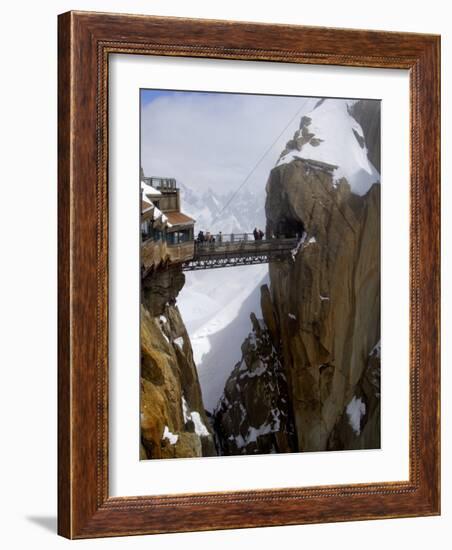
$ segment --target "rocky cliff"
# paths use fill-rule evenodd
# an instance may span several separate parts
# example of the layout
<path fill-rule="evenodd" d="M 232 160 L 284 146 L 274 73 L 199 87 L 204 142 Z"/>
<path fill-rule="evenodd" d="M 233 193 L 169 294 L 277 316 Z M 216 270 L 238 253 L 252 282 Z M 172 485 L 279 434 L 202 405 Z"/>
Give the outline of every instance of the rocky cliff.
<path fill-rule="evenodd" d="M 350 105 L 349 112 L 352 116 L 360 125 L 363 131 L 364 143 L 366 147 L 369 160 L 380 174 L 381 169 L 381 141 L 380 137 L 381 131 L 381 121 L 380 112 L 381 106 L 379 101 L 371 100 L 360 100 Z"/>
<path fill-rule="evenodd" d="M 184 275 L 177 264 L 168 268 L 154 271 L 142 281 L 141 315 L 141 449 L 140 455 L 142 459 L 155 458 L 211 456 L 216 454 L 212 429 L 204 409 L 198 378 L 189 337 L 176 304 L 176 298 L 184 283 Z"/>
<path fill-rule="evenodd" d="M 319 172 L 300 160 L 279 167 L 272 173 L 269 183 L 269 208 L 268 225 L 271 231 L 273 224 L 300 224 L 305 236 L 293 254 L 293 264 L 274 263 L 269 267 L 274 314 L 278 321 L 284 364 L 287 371 L 300 450 L 321 450 L 327 448 L 330 434 L 352 398 L 366 367 L 369 354 L 380 339 L 380 246 L 379 231 L 380 187 L 375 184 L 364 197 L 353 196 L 346 180 L 334 187 L 329 171 Z"/>
<path fill-rule="evenodd" d="M 289 452 L 295 446 L 292 420 L 289 414 L 287 381 L 278 352 L 273 343 L 269 329 L 263 319 L 258 319 L 251 313 L 251 332 L 242 345 L 242 359 L 235 366 L 227 382 L 218 406 L 214 414 L 215 420 L 214 426 L 221 453 L 225 455 L 272 453 Z"/>
<path fill-rule="evenodd" d="M 260 441 L 250 440 L 265 414 L 248 400 L 258 394 L 265 395 L 263 408 L 267 415 L 267 425 L 280 388 L 260 375 L 265 391 L 242 380 L 255 370 L 264 356 L 272 359 L 266 363 L 269 377 L 276 373 L 285 383 L 282 395 L 286 402 L 278 402 L 288 421 L 277 436 L 293 450 L 306 451 L 359 448 L 377 448 L 380 444 L 380 357 L 379 353 L 380 327 L 380 208 L 379 161 L 379 102 L 320 101 L 314 110 L 301 118 L 299 128 L 288 142 L 268 180 L 266 205 L 267 237 L 276 236 L 298 237 L 298 245 L 293 249 L 291 261 L 270 263 L 270 289 L 262 288 L 263 333 L 274 351 L 273 356 L 259 347 L 249 352 L 250 338 L 244 342 L 242 362 L 236 366 L 226 385 L 225 395 L 216 416 L 217 425 L 232 432 L 236 438 L 225 444 L 236 450 L 238 440 L 254 452 Z M 269 443 L 265 442 L 262 452 L 269 452 Z"/>

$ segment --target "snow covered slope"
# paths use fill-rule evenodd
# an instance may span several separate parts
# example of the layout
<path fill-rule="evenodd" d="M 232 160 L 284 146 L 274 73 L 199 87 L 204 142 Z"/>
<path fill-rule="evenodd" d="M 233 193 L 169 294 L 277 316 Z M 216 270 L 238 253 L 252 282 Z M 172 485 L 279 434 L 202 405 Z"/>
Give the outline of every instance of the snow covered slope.
<path fill-rule="evenodd" d="M 279 165 L 290 162 L 296 158 L 300 158 L 323 162 L 337 167 L 334 171 L 335 182 L 345 177 L 351 187 L 352 192 L 359 195 L 364 195 L 374 183 L 380 182 L 380 174 L 369 160 L 362 129 L 360 125 L 350 113 L 350 108 L 355 101 L 339 99 L 325 99 L 324 101 L 320 101 L 314 109 L 304 114 L 301 119 L 300 127 L 288 143 L 277 164 Z"/>
<path fill-rule="evenodd" d="M 250 313 L 254 312 L 260 316 L 260 286 L 268 281 L 268 265 L 261 265 L 219 269 L 186 273 L 186 283 L 178 298 L 178 306 L 189 334 L 200 381 L 204 404 L 207 410 L 212 411 L 217 404 L 227 379 L 234 366 L 241 357 L 240 345 L 251 330 Z"/>
<path fill-rule="evenodd" d="M 186 272 L 186 282 L 178 297 L 177 302 L 189 334 L 200 381 L 205 408 L 211 412 L 216 405 L 224 389 L 224 385 L 235 364 L 241 357 L 241 343 L 250 331 L 250 312 L 260 312 L 260 298 L 259 289 L 268 275 L 268 264 L 190 272 Z M 196 220 L 195 233 L 201 230 L 213 233 L 251 233 L 256 226 L 265 230 L 265 192 L 263 186 L 259 189 L 243 189 L 232 198 L 232 192 L 225 194 L 209 189 L 202 194 L 194 192 L 189 186 L 179 182 L 181 193 L 181 210 Z"/>

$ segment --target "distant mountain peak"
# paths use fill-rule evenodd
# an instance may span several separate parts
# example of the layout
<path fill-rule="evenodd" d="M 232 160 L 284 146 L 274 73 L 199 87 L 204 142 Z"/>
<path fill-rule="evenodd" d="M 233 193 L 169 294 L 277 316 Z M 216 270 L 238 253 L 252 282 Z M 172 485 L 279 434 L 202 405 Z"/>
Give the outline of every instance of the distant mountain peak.
<path fill-rule="evenodd" d="M 195 231 L 207 231 L 211 233 L 250 233 L 255 226 L 265 227 L 265 194 L 263 190 L 258 194 L 248 189 L 243 189 L 236 193 L 232 191 L 225 194 L 221 194 L 210 188 L 202 192 L 197 192 L 185 184 L 180 183 L 181 197 L 181 207 L 182 211 L 196 219 Z"/>

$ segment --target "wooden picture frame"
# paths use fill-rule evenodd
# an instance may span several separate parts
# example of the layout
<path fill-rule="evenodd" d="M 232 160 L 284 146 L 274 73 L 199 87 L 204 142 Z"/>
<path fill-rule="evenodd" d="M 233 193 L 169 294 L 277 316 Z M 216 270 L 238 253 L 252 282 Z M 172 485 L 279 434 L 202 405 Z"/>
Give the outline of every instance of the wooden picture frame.
<path fill-rule="evenodd" d="M 82 12 L 70 12 L 59 16 L 58 173 L 58 282 L 59 304 L 58 329 L 58 456 L 58 533 L 69 538 L 79 538 L 250 527 L 432 515 L 440 514 L 440 373 L 439 369 L 440 285 L 440 37 L 432 35 L 354 30 Z M 409 481 L 215 493 L 136 497 L 110 497 L 108 489 L 108 67 L 110 53 L 199 57 L 365 67 L 407 69 L 410 74 L 410 168 L 410 434 Z"/>

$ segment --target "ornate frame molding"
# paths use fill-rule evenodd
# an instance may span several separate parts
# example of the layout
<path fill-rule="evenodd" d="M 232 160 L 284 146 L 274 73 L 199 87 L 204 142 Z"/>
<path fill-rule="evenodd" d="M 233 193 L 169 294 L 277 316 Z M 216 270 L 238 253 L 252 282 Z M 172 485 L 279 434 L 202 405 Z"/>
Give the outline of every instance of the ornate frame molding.
<path fill-rule="evenodd" d="M 440 202 L 439 87 L 439 36 L 247 23 L 81 12 L 70 12 L 59 16 L 59 250 L 59 476 L 59 534 L 74 538 L 338 521 L 438 514 L 440 489 L 439 394 L 439 213 Z M 142 497 L 108 497 L 108 61 L 111 54 L 164 55 L 406 69 L 410 71 L 411 143 L 410 299 L 410 481 L 367 484 Z"/>

